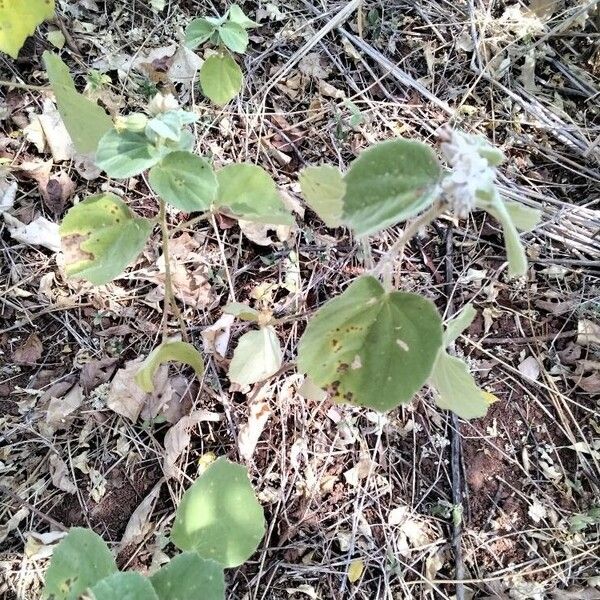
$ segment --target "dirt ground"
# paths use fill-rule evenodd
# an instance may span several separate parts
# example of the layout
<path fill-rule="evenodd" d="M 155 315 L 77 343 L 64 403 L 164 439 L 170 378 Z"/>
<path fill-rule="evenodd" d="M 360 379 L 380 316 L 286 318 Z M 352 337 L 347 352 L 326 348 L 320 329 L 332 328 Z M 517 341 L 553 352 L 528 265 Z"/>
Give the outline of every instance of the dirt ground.
<path fill-rule="evenodd" d="M 600 504 L 600 17 L 596 2 L 560 0 L 437 2 L 431 0 L 349 3 L 294 0 L 242 3 L 245 12 L 261 24 L 251 35 L 243 94 L 224 109 L 215 108 L 171 69 L 184 27 L 193 16 L 223 12 L 224 3 L 169 0 L 158 14 L 144 1 L 58 1 L 59 23 L 42 27 L 14 61 L 0 55 L 0 79 L 45 86 L 42 59 L 48 28 L 60 26 L 69 34 L 62 55 L 82 89 L 92 73 L 100 102 L 113 114 L 142 110 L 157 91 L 173 92 L 183 106 L 200 114 L 195 150 L 220 165 L 233 160 L 256 162 L 269 171 L 294 209 L 297 226 L 287 232 L 244 231 L 227 217 L 181 229 L 174 242 L 185 262 L 181 307 L 192 343 L 203 349 L 230 296 L 285 317 L 278 329 L 289 368 L 249 392 L 230 385 L 225 372 L 235 341 L 248 327 L 234 323 L 225 360 L 207 351 L 207 372 L 200 383 L 186 370 L 171 369 L 178 414 L 205 411 L 176 457 L 176 476 L 165 475 L 166 435 L 173 424 L 162 419 L 131 419 L 113 410 L 115 374 L 157 344 L 164 293 L 155 273 L 160 251 L 156 237 L 125 276 L 99 288 L 65 277 L 60 253 L 16 242 L 0 222 L 0 599 L 38 599 L 51 547 L 69 525 L 91 527 L 116 549 L 119 566 L 147 572 L 173 553 L 168 537 L 176 504 L 208 452 L 240 461 L 240 435 L 256 403 L 265 402 L 271 412 L 247 465 L 267 517 L 268 531 L 258 552 L 246 565 L 226 572 L 231 600 L 373 599 L 600 599 L 600 522 L 587 514 Z M 524 238 L 531 267 L 525 280 L 508 280 L 501 231 L 494 221 L 477 212 L 466 222 L 443 217 L 413 241 L 395 272 L 402 288 L 432 297 L 442 312 L 472 301 L 479 316 L 456 344 L 482 386 L 497 398 L 485 418 L 462 422 L 437 408 L 429 391 L 385 417 L 364 409 L 308 400 L 297 393 L 303 378 L 293 369 L 297 343 L 309 315 L 397 240 L 398 226 L 361 244 L 345 229 L 330 230 L 302 203 L 296 173 L 306 165 L 327 162 L 344 167 L 368 144 L 401 135 L 435 143 L 435 131 L 446 123 L 485 135 L 508 155 L 499 182 L 504 196 L 542 210 L 542 225 Z M 99 190 L 117 190 L 140 214 L 155 215 L 157 204 L 142 178 L 112 182 L 72 160 L 57 160 L 32 123 L 51 109 L 48 92 L 1 87 L 0 158 L 18 184 L 14 215 L 26 224 L 41 214 L 56 223 L 73 202 Z M 365 566 L 360 579 L 349 581 L 348 568 L 357 559 Z M 184 223 L 183 214 L 170 214 L 173 227 Z"/>

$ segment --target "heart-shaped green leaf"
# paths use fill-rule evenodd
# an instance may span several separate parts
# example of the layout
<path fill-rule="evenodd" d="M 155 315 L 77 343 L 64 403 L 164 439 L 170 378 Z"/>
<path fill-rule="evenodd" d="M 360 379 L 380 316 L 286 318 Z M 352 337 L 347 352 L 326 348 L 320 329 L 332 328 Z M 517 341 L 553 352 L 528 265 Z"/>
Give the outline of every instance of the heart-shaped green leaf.
<path fill-rule="evenodd" d="M 49 598 L 53 600 L 77 600 L 86 589 L 118 570 L 115 560 L 108 547 L 101 537 L 89 529 L 74 528 L 69 531 L 66 537 L 62 539 L 54 550 L 51 561 L 46 574 L 43 598 Z"/>
<path fill-rule="evenodd" d="M 195 48 L 208 41 L 211 37 L 213 33 L 217 30 L 217 26 L 204 18 L 197 18 L 190 22 L 185 33 L 185 41 L 187 46 L 191 48 Z"/>
<path fill-rule="evenodd" d="M 167 202 L 179 209 L 186 212 L 203 211 L 209 210 L 216 198 L 218 185 L 216 176 L 211 167 L 205 160 L 191 153 L 180 151 L 169 154 L 149 171 L 149 181 L 154 191 Z"/>
<path fill-rule="evenodd" d="M 134 572 L 118 572 L 107 577 L 93 586 L 90 591 L 92 600 L 160 600 L 154 590 L 150 581 L 138 573 Z"/>
<path fill-rule="evenodd" d="M 33 34 L 37 26 L 54 15 L 55 4 L 54 0 L 4 0 L 0 5 L 0 50 L 8 54 L 15 60 L 27 37 Z"/>
<path fill-rule="evenodd" d="M 50 84 L 56 98 L 57 106 L 60 115 L 77 151 L 83 154 L 92 154 L 96 152 L 101 138 L 113 128 L 112 120 L 101 107 L 76 91 L 74 83 L 67 66 L 57 55 L 47 51 L 42 55 Z"/>
<path fill-rule="evenodd" d="M 233 216 L 249 221 L 267 224 L 278 224 L 291 225 L 294 221 L 283 205 L 275 183 L 266 171 L 257 165 L 247 164 L 231 164 L 218 171 L 217 176 L 219 187 L 217 202 L 217 207 L 228 209 Z"/>
<path fill-rule="evenodd" d="M 154 387 L 153 378 L 156 371 L 161 364 L 168 362 L 178 362 L 189 365 L 193 368 L 199 378 L 204 374 L 204 362 L 201 355 L 195 347 L 188 343 L 179 341 L 168 341 L 163 343 L 152 351 L 144 361 L 136 374 L 135 379 L 138 386 L 147 393 L 154 392 Z"/>
<path fill-rule="evenodd" d="M 281 367 L 283 355 L 277 334 L 272 326 L 268 326 L 245 333 L 239 340 L 229 367 L 228 376 L 231 381 L 241 386 L 249 385 L 267 379 L 276 373 Z"/>
<path fill-rule="evenodd" d="M 180 549 L 186 551 L 195 551 L 203 558 L 216 561 L 226 568 L 238 566 L 247 560 L 256 550 L 265 532 L 265 522 L 263 510 L 250 483 L 246 468 L 219 457 L 206 471 L 184 494 L 176 513 L 176 517 L 171 536 L 172 542 Z"/>
<path fill-rule="evenodd" d="M 400 139 L 380 143 L 362 152 L 352 164 L 349 171 L 344 178 L 347 188 L 343 201 L 343 220 L 360 236 L 372 234 L 405 220 L 426 209 L 437 197 L 441 170 L 437 158 L 430 147 L 420 142 Z"/>
<path fill-rule="evenodd" d="M 118 178 L 128 178 L 139 174 L 159 162 L 164 154 L 159 151 L 150 142 L 144 133 L 126 130 L 121 132 L 112 129 L 101 138 L 96 155 L 96 164 L 111 177 Z"/>
<path fill-rule="evenodd" d="M 206 59 L 201 68 L 199 77 L 202 90 L 207 97 L 218 106 L 223 106 L 235 97 L 242 89 L 243 77 L 242 71 L 233 58 L 228 54 L 219 54 L 210 56 Z"/>
<path fill-rule="evenodd" d="M 241 54 L 245 52 L 248 45 L 249 39 L 246 29 L 239 24 L 231 21 L 228 21 L 219 28 L 219 36 L 223 44 L 231 51 Z"/>
<path fill-rule="evenodd" d="M 298 348 L 298 369 L 309 376 L 314 383 L 331 391 L 335 400 L 384 411 L 409 401 L 428 379 L 442 344 L 442 321 L 433 302 L 416 294 L 400 292 L 386 292 L 376 278 L 365 276 L 353 282 L 344 293 L 326 303 L 309 322 Z"/>
<path fill-rule="evenodd" d="M 153 227 L 153 221 L 139 217 L 117 196 L 111 193 L 102 193 L 88 198 L 72 207 L 65 216 L 59 229 L 66 263 L 65 267 L 68 275 L 81 277 L 96 285 L 102 285 L 117 277 L 140 253 Z"/>
<path fill-rule="evenodd" d="M 343 199 L 346 193 L 346 184 L 340 171 L 335 167 L 327 165 L 308 167 L 301 172 L 299 178 L 302 192 L 308 205 L 325 223 L 329 227 L 339 227 L 342 223 Z"/>
<path fill-rule="evenodd" d="M 150 580 L 159 600 L 225 600 L 225 587 L 223 567 L 215 561 L 202 559 L 196 552 L 185 552 L 176 556 L 172 560 L 151 576 Z"/>

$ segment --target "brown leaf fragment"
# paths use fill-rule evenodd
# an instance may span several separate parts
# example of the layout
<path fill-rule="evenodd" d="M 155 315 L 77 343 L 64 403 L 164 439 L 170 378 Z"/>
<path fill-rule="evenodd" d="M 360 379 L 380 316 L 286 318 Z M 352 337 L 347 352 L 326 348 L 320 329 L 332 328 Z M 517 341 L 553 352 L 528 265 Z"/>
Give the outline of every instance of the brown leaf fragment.
<path fill-rule="evenodd" d="M 26 365 L 33 365 L 37 363 L 42 356 L 43 348 L 42 343 L 38 336 L 34 333 L 32 333 L 23 344 L 14 351 L 12 355 L 12 361 L 17 364 Z"/>
<path fill-rule="evenodd" d="M 70 494 L 75 494 L 77 491 L 77 487 L 70 478 L 66 463 L 57 455 L 53 453 L 49 460 L 49 469 L 53 485 L 62 490 Z"/>

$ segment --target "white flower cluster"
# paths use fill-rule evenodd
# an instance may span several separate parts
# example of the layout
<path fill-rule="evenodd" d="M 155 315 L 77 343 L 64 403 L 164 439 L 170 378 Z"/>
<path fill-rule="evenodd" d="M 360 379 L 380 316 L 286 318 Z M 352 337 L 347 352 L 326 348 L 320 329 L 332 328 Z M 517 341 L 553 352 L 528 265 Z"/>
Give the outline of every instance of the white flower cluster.
<path fill-rule="evenodd" d="M 500 151 L 494 148 L 484 139 L 478 136 L 464 133 L 447 128 L 440 131 L 441 147 L 441 152 L 452 169 L 448 175 L 442 180 L 441 186 L 445 194 L 445 198 L 453 212 L 460 218 L 465 218 L 475 208 L 477 200 L 491 200 L 496 192 L 495 187 L 496 167 L 503 161 L 504 157 Z"/>

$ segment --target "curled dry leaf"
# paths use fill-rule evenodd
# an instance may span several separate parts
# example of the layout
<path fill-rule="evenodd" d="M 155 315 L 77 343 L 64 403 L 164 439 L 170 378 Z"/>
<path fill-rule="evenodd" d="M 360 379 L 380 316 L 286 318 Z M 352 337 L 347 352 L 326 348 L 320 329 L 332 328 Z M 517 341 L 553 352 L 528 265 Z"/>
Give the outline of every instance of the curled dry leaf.
<path fill-rule="evenodd" d="M 219 359 L 224 359 L 227 353 L 232 325 L 235 318 L 233 314 L 223 314 L 214 324 L 204 329 L 201 334 L 203 340 L 204 352 L 215 355 Z"/>
<path fill-rule="evenodd" d="M 75 494 L 77 491 L 77 487 L 70 478 L 68 469 L 66 464 L 57 454 L 52 454 L 49 460 L 49 469 L 53 485 L 59 489 L 71 494 Z"/>
<path fill-rule="evenodd" d="M 179 478 L 181 473 L 176 464 L 182 454 L 189 445 L 191 437 L 190 430 L 201 422 L 206 421 L 218 422 L 223 418 L 221 414 L 203 410 L 198 410 L 179 420 L 174 426 L 169 429 L 165 435 L 164 443 L 165 453 L 163 463 L 163 470 L 166 478 Z"/>
<path fill-rule="evenodd" d="M 45 247 L 52 251 L 57 252 L 61 249 L 59 230 L 58 225 L 41 216 L 37 218 L 27 225 L 7 213 L 3 214 L 9 232 L 12 238 L 19 242 L 31 245 Z"/>
<path fill-rule="evenodd" d="M 135 381 L 135 377 L 143 362 L 143 358 L 137 358 L 127 363 L 124 368 L 118 370 L 111 383 L 107 401 L 108 408 L 134 422 L 141 418 L 145 420 L 154 420 L 161 414 L 168 422 L 175 423 L 190 409 L 192 403 L 191 388 L 186 378 L 178 376 L 172 378 L 168 378 L 168 365 L 161 365 L 157 370 L 153 379 L 155 388 L 152 393 L 145 393 Z"/>
<path fill-rule="evenodd" d="M 81 386 L 75 385 L 68 393 L 62 397 L 51 397 L 46 416 L 46 422 L 50 429 L 54 431 L 61 429 L 68 429 L 72 421 L 69 417 L 80 407 L 83 402 L 83 391 Z"/>
<path fill-rule="evenodd" d="M 43 348 L 42 343 L 38 336 L 33 332 L 25 341 L 25 342 L 14 351 L 12 355 L 12 360 L 15 364 L 26 365 L 33 365 L 37 363 L 42 356 Z"/>
<path fill-rule="evenodd" d="M 255 402 L 250 407 L 250 415 L 247 423 L 241 426 L 238 436 L 238 446 L 240 454 L 245 460 L 250 460 L 254 452 L 259 439 L 266 424 L 272 413 L 267 402 Z"/>
<path fill-rule="evenodd" d="M 157 483 L 133 512 L 128 522 L 124 533 L 119 545 L 119 552 L 131 544 L 138 544 L 147 534 L 151 529 L 150 518 L 161 489 L 163 482 L 162 480 Z"/>

